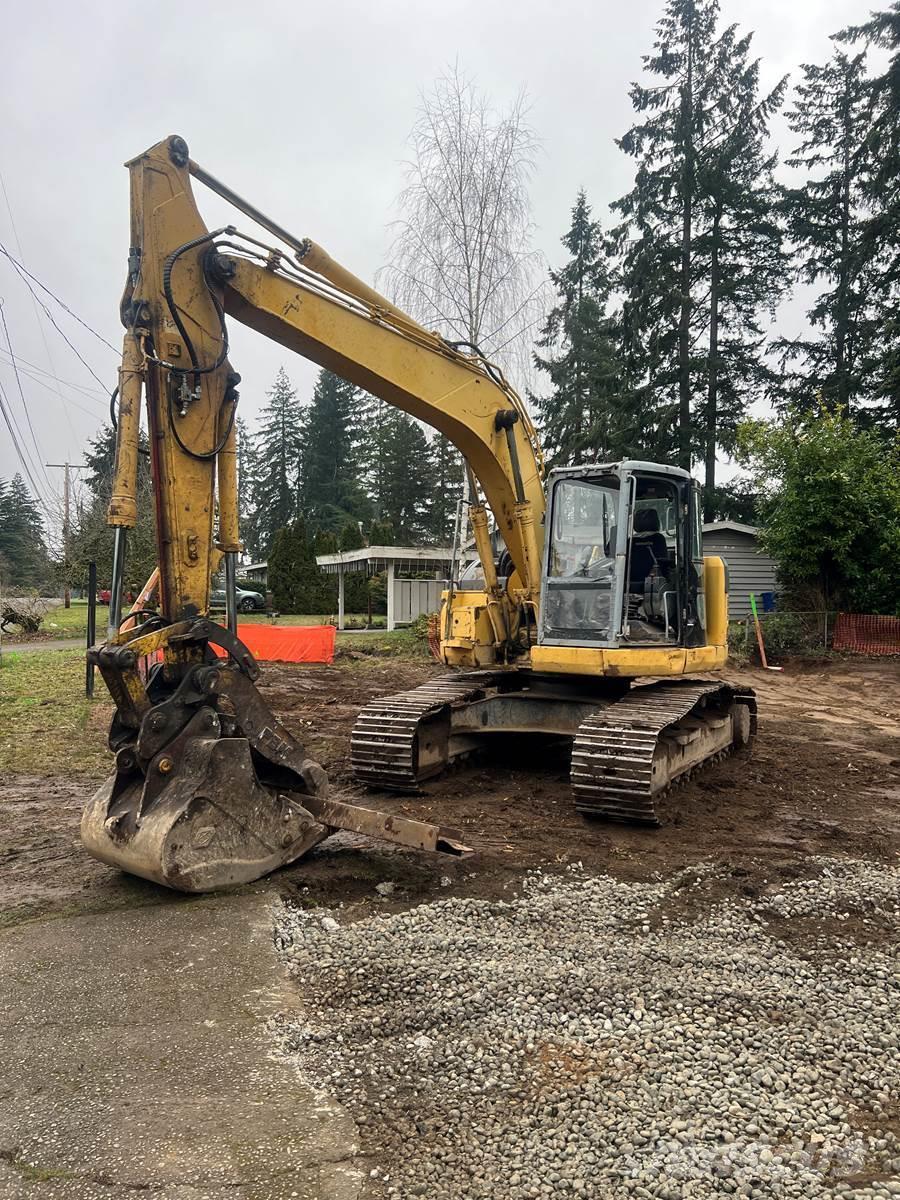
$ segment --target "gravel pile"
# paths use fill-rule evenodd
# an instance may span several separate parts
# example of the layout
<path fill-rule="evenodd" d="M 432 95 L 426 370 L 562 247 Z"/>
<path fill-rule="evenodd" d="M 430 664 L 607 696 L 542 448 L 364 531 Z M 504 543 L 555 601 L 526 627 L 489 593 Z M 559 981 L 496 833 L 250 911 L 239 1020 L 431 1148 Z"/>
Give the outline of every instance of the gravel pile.
<path fill-rule="evenodd" d="M 895 939 L 900 916 L 900 871 L 869 863 L 817 861 L 817 878 L 784 883 L 757 899 L 716 898 L 715 872 L 691 872 L 659 884 L 630 884 L 573 870 L 563 876 L 529 875 L 521 896 L 503 902 L 455 898 L 341 925 L 338 913 L 281 906 L 276 913 L 276 941 L 300 988 L 305 1017 L 276 1027 L 277 1046 L 309 1080 L 334 1093 L 357 1120 L 372 1157 L 368 1194 L 375 1196 L 528 1200 L 563 1197 L 763 1197 L 900 1196 L 900 983 Z"/>

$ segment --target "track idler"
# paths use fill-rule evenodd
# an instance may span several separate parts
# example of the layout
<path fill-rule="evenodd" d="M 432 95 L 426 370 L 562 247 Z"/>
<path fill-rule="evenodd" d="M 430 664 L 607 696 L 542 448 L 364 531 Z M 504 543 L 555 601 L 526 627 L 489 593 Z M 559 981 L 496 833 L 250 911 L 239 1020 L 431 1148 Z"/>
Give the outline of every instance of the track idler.
<path fill-rule="evenodd" d="M 468 852 L 455 831 L 343 803 L 327 795 L 327 776 L 265 705 L 250 676 L 259 671 L 249 654 L 239 664 L 223 661 L 189 666 L 176 688 L 166 683 L 162 666 L 156 666 L 145 689 L 135 668 L 134 657 L 113 644 L 92 652 L 118 705 L 109 740 L 116 755 L 116 772 L 88 802 L 81 823 L 82 842 L 93 856 L 121 869 L 184 892 L 206 892 L 250 881 L 301 857 L 334 831 L 346 829 L 420 848 L 460 855 Z"/>

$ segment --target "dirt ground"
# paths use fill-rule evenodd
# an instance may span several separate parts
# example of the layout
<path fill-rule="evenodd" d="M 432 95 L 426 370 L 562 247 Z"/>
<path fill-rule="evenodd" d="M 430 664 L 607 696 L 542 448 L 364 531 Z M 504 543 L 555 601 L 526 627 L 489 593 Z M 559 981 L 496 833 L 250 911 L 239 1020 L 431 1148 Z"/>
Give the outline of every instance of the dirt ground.
<path fill-rule="evenodd" d="M 572 807 L 564 755 L 543 751 L 470 763 L 431 784 L 419 798 L 364 791 L 353 781 L 349 766 L 349 735 L 357 712 L 370 698 L 413 686 L 439 670 L 432 663 L 359 658 L 328 667 L 266 666 L 262 691 L 283 720 L 330 772 L 335 791 L 369 805 L 437 821 L 461 830 L 476 855 L 463 861 L 375 849 L 346 838 L 332 839 L 308 859 L 275 875 L 272 884 L 286 895 L 304 894 L 317 903 L 367 904 L 379 879 L 402 879 L 408 903 L 440 892 L 442 877 L 452 879 L 455 891 L 478 895 L 499 895 L 524 869 L 576 862 L 629 879 L 660 877 L 704 860 L 728 867 L 726 887 L 750 896 L 780 879 L 802 874 L 807 856 L 826 853 L 895 861 L 900 843 L 900 664 L 894 660 L 800 664 L 780 674 L 759 671 L 729 672 L 729 677 L 757 688 L 760 713 L 759 735 L 751 751 L 718 764 L 671 793 L 663 804 L 664 827 L 648 830 L 583 819 Z M 120 875 L 86 856 L 77 840 L 81 805 L 98 781 L 61 773 L 44 779 L 12 775 L 0 781 L 0 927 L 41 916 L 158 903 L 164 894 L 152 885 Z"/>

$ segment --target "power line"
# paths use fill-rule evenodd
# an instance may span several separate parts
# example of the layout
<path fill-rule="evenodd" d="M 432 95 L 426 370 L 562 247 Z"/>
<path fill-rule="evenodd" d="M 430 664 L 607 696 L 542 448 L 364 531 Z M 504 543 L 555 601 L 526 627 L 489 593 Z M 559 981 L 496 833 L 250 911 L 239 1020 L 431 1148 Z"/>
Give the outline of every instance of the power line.
<path fill-rule="evenodd" d="M 103 387 L 104 383 L 74 345 L 58 324 L 47 306 L 36 294 L 27 276 L 27 272 L 18 265 L 17 261 L 10 256 L 0 244 L 0 251 L 6 254 L 9 260 L 31 294 L 33 299 L 43 310 L 47 318 L 68 346 L 93 377 Z"/>
<path fill-rule="evenodd" d="M 104 389 L 102 396 L 108 397 L 101 401 L 97 394 L 100 390 L 91 384 L 81 383 L 74 383 L 72 379 L 62 379 L 51 371 L 44 371 L 44 367 L 38 367 L 36 363 L 23 358 L 17 353 L 16 358 L 18 362 L 20 371 L 31 379 L 37 380 L 37 376 L 46 376 L 54 382 L 78 392 L 101 408 L 109 408 L 109 389 Z M 7 366 L 12 366 L 12 360 L 9 352 L 0 346 L 0 362 L 7 362 Z"/>
<path fill-rule="evenodd" d="M 13 348 L 5 315 L 4 301 L 0 300 L 0 318 L 7 343 L 20 396 L 37 458 L 38 465 L 42 463 L 42 456 L 31 419 L 29 408 L 25 396 Z M 50 481 L 45 469 L 42 465 L 41 469 L 48 486 L 50 488 Z"/>
<path fill-rule="evenodd" d="M 97 413 L 91 411 L 72 397 L 64 397 L 59 391 L 54 389 L 44 380 L 21 367 L 23 360 L 19 360 L 21 373 L 40 386 L 56 394 L 65 407 L 72 405 L 95 420 L 99 419 Z M 83 398 L 92 400 L 102 409 L 108 413 L 108 404 L 97 400 L 90 396 L 86 396 Z M 6 363 L 1 357 L 0 362 Z M 4 365 L 12 365 L 8 363 Z"/>
<path fill-rule="evenodd" d="M 25 359 L 20 355 L 16 355 L 20 367 L 30 368 L 32 372 L 37 372 L 42 375 L 48 376 L 56 382 L 84 393 L 89 398 L 94 398 L 98 392 L 106 398 L 110 389 L 106 388 L 101 390 L 93 385 L 89 385 L 59 378 L 56 374 L 45 369 Z M 0 354 L 9 354 L 1 346 Z M 106 408 L 107 400 L 99 401 Z"/>
<path fill-rule="evenodd" d="M 32 305 L 51 373 L 55 375 L 55 370 L 45 331 L 38 312 L 37 300 L 32 289 L 29 287 Z M 0 170 L 0 184 L 16 243 L 20 259 L 24 259 L 21 243 L 2 173 Z M 62 393 L 57 383 L 57 393 L 62 404 L 65 419 L 73 439 L 76 435 L 68 410 L 63 399 Z"/>
<path fill-rule="evenodd" d="M 18 271 L 22 272 L 45 292 L 68 314 L 96 338 L 118 355 L 120 352 L 102 335 L 95 330 L 54 293 L 50 288 L 34 275 L 8 251 L 4 245 L 0 242 L 0 250 L 9 260 Z"/>
<path fill-rule="evenodd" d="M 21 435 L 10 407 L 8 407 L 4 390 L 0 384 L 0 410 L 9 431 L 19 461 L 26 475 L 33 493 L 49 518 L 51 514 L 38 486 L 20 442 Z"/>

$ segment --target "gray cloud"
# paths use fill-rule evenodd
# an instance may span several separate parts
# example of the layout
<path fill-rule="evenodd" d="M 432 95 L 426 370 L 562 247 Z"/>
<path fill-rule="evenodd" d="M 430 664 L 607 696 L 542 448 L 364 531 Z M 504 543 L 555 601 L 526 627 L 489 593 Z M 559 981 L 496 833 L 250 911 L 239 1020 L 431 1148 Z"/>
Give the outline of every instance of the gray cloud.
<path fill-rule="evenodd" d="M 376 5 L 340 0 L 318 4 L 270 0 L 255 3 L 163 2 L 149 10 L 92 1 L 74 5 L 24 4 L 7 7 L 0 164 L 26 265 L 116 346 L 120 338 L 117 311 L 128 245 L 127 159 L 174 131 L 185 136 L 196 159 L 290 229 L 313 237 L 365 279 L 384 262 L 393 199 L 401 185 L 405 143 L 420 89 L 456 58 L 500 104 L 525 85 L 532 99 L 532 121 L 544 144 L 532 182 L 536 244 L 554 262 L 577 188 L 584 186 L 598 216 L 608 220 L 607 204 L 630 186 L 630 163 L 612 143 L 632 120 L 627 90 L 650 43 L 661 0 L 635 0 L 627 5 L 526 0 L 468 0 L 452 7 L 392 0 Z M 725 0 L 722 19 L 756 31 L 755 51 L 763 60 L 763 85 L 829 54 L 828 34 L 860 17 L 855 1 Z M 43 458 L 80 460 L 84 442 L 104 419 L 105 397 L 63 389 L 64 403 L 48 376 L 39 376 L 50 387 L 22 378 Z M 92 389 L 96 384 L 51 327 L 45 329 L 51 367 L 29 295 L 7 262 L 0 258 L 0 291 L 16 352 L 31 364 Z M 242 410 L 251 420 L 281 362 L 306 398 L 312 385 L 313 368 L 251 333 L 234 328 L 232 360 L 243 376 Z M 97 374 L 115 384 L 116 356 L 68 319 L 58 320 Z M 9 476 L 19 467 L 5 430 L 0 435 L 0 476 Z M 25 429 L 12 369 L 3 364 L 0 380 Z M 0 241 L 17 253 L 9 212 L 0 195 Z M 219 203 L 199 190 L 201 206 L 211 225 L 223 214 Z M 796 306 L 781 317 L 786 330 L 800 318 Z"/>

